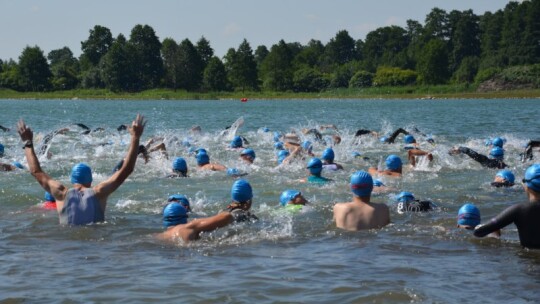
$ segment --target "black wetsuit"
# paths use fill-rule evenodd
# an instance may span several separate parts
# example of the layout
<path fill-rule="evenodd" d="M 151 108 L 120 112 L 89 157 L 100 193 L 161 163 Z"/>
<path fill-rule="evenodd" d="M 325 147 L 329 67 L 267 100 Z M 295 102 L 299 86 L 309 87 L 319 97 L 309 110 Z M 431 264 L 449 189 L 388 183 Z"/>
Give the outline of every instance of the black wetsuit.
<path fill-rule="evenodd" d="M 399 128 L 393 132 L 387 139 L 385 142 L 388 143 L 394 143 L 395 141 L 395 140 L 400 133 L 405 135 L 409 135 L 409 132 L 401 128 Z"/>
<path fill-rule="evenodd" d="M 230 206 L 223 211 L 229 212 L 232 216 L 235 223 L 245 222 L 250 221 L 255 221 L 259 219 L 255 215 L 250 213 L 250 212 L 237 207 L 235 208 L 234 208 Z"/>
<path fill-rule="evenodd" d="M 503 182 L 491 182 L 491 186 L 499 188 L 504 187 L 510 187 L 514 186 L 514 183 L 511 183 L 507 181 Z"/>
<path fill-rule="evenodd" d="M 522 162 L 524 162 L 527 160 L 531 160 L 533 159 L 532 148 L 536 147 L 540 147 L 540 140 L 532 140 L 528 142 L 524 152 L 521 154 L 522 158 Z"/>
<path fill-rule="evenodd" d="M 356 131 L 355 136 L 356 137 L 368 134 L 372 134 L 373 131 L 365 129 L 360 129 Z"/>
<path fill-rule="evenodd" d="M 505 169 L 507 166 L 502 160 L 489 158 L 487 156 L 480 154 L 473 150 L 469 148 L 465 147 L 459 147 L 459 151 L 462 153 L 467 155 L 474 160 L 478 162 L 483 166 L 489 168 Z"/>
<path fill-rule="evenodd" d="M 429 211 L 433 209 L 435 205 L 430 201 L 425 201 L 415 200 L 410 202 L 402 203 L 398 203 L 397 210 L 399 213 L 408 212 L 425 212 Z"/>
<path fill-rule="evenodd" d="M 540 249 L 540 202 L 528 202 L 514 205 L 506 209 L 493 219 L 487 224 L 478 226 L 474 231 L 474 235 L 478 237 L 483 237 L 493 232 L 503 228 L 514 222 L 517 227 L 521 245 L 528 248 L 536 249 Z"/>
<path fill-rule="evenodd" d="M 11 129 L 1 126 L 0 124 L 0 129 L 4 131 L 5 132 L 11 131 L 9 130 Z"/>

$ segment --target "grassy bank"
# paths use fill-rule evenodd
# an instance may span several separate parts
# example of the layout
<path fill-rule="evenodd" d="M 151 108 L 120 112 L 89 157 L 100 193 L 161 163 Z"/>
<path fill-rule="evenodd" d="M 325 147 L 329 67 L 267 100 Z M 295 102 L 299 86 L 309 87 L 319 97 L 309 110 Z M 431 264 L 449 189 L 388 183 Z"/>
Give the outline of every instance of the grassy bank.
<path fill-rule="evenodd" d="M 520 90 L 511 90 L 492 92 L 476 92 L 475 88 L 467 86 L 421 86 L 399 87 L 383 87 L 360 89 L 338 89 L 315 93 L 273 92 L 214 92 L 210 93 L 188 92 L 181 90 L 156 89 L 133 93 L 122 92 L 118 93 L 100 89 L 92 89 L 46 92 L 21 92 L 5 89 L 0 89 L 0 99 L 99 99 L 112 100 L 116 99 L 139 100 L 200 100 L 237 99 L 245 98 L 254 99 L 433 99 L 456 98 L 540 98 L 540 89 Z"/>

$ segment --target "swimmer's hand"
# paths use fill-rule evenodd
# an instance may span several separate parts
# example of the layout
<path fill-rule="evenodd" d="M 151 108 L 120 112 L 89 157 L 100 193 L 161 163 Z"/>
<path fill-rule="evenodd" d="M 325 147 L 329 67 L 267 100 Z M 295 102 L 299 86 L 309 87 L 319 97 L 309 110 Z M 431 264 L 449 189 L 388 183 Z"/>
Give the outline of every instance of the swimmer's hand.
<path fill-rule="evenodd" d="M 25 124 L 22 118 L 21 118 L 18 123 L 17 126 L 18 132 L 20 136 L 22 141 L 28 141 L 26 140 L 32 141 L 33 139 L 33 133 L 31 129 L 25 125 Z"/>
<path fill-rule="evenodd" d="M 129 129 L 129 131 L 132 136 L 133 137 L 140 138 L 144 130 L 145 124 L 146 126 L 146 121 L 144 120 L 144 116 L 137 114 L 137 116 L 135 120 L 133 121 L 131 126 Z"/>

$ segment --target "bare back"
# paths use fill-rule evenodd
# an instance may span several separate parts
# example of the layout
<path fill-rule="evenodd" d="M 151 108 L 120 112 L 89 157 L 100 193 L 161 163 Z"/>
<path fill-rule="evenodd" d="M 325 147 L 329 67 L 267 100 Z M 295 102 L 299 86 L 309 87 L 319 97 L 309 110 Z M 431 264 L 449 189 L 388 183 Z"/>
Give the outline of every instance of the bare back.
<path fill-rule="evenodd" d="M 354 231 L 369 229 L 380 228 L 386 225 L 390 222 L 389 209 L 385 204 L 356 201 L 353 202 L 339 203 L 334 206 L 334 218 L 337 227 L 345 230 Z"/>

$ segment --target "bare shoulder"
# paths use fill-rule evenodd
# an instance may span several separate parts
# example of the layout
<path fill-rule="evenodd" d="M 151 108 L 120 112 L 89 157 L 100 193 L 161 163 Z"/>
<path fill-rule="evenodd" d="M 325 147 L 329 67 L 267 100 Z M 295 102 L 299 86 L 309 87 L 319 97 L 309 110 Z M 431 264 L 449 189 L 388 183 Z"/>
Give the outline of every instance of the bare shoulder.
<path fill-rule="evenodd" d="M 333 208 L 334 212 L 347 212 L 351 210 L 352 209 L 351 206 L 350 202 L 339 202 L 341 203 L 336 203 Z"/>

